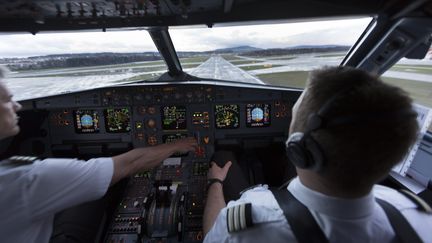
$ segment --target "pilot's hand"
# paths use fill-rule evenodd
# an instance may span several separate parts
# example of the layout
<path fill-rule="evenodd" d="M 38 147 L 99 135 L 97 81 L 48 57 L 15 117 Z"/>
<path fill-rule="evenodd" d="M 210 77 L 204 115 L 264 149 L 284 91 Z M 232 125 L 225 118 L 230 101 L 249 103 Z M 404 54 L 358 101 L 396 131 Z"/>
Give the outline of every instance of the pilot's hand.
<path fill-rule="evenodd" d="M 194 151 L 195 149 L 198 145 L 196 139 L 193 137 L 187 137 L 189 138 L 180 139 L 175 141 L 169 144 L 174 147 L 173 148 L 176 153 L 180 153 L 182 154 L 186 153 L 190 151 Z"/>
<path fill-rule="evenodd" d="M 229 160 L 222 168 L 218 166 L 215 162 L 211 162 L 211 164 L 207 175 L 208 179 L 212 179 L 214 178 L 224 181 L 227 175 L 229 169 L 232 164 L 231 160 L 230 162 Z"/>

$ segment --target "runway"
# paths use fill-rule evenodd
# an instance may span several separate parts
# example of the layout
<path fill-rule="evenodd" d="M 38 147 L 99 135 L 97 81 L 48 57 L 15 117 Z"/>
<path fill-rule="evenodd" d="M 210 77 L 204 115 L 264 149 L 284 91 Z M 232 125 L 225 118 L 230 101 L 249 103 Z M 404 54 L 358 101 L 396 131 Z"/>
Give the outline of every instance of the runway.
<path fill-rule="evenodd" d="M 222 56 L 211 56 L 208 60 L 197 67 L 189 73 L 192 75 L 203 78 L 204 78 L 235 81 L 251 83 L 260 84 L 266 84 L 257 78 L 238 67 L 225 60 Z"/>

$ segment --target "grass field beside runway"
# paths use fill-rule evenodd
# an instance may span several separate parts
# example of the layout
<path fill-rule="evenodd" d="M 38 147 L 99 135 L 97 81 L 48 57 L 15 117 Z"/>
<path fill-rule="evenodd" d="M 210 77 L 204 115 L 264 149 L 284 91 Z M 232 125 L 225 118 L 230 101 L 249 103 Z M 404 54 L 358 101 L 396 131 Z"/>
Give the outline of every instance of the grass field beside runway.
<path fill-rule="evenodd" d="M 406 72 L 413 73 L 418 73 L 432 75 L 432 66 L 428 65 L 406 65 L 396 64 L 389 70 L 396 71 Z"/>
<path fill-rule="evenodd" d="M 394 78 L 382 77 L 383 81 L 389 84 L 399 87 L 409 93 L 414 102 L 428 107 L 432 107 L 432 82 L 424 82 L 413 80 L 409 80 Z M 257 75 L 258 78 L 267 83 L 273 85 L 289 87 L 296 88 L 304 88 L 306 83 L 307 78 L 309 73 L 308 71 L 295 71 L 291 72 L 286 72 L 276 73 Z M 432 132 L 432 124 L 429 128 L 429 131 Z"/>
<path fill-rule="evenodd" d="M 234 65 L 252 64 L 264 62 L 261 60 L 255 60 L 251 59 L 253 60 L 230 60 L 229 62 Z"/>
<path fill-rule="evenodd" d="M 237 60 L 244 60 L 244 59 L 235 55 L 229 54 L 224 54 L 222 55 L 221 55 L 224 59 L 228 61 Z"/>
<path fill-rule="evenodd" d="M 246 71 L 257 70 L 261 69 L 272 68 L 281 66 L 283 65 L 252 65 L 250 66 L 238 66 L 242 69 Z"/>
<path fill-rule="evenodd" d="M 309 71 L 292 71 L 290 72 L 284 72 L 265 74 L 257 75 L 258 78 L 267 83 L 273 85 L 289 87 L 296 88 L 304 88 L 305 86 Z"/>
<path fill-rule="evenodd" d="M 408 92 L 411 97 L 415 100 L 415 102 L 432 108 L 432 83 L 413 80 L 406 80 L 402 79 L 394 78 L 383 77 L 383 81 L 392 85 L 399 87 Z M 257 75 L 257 77 L 268 84 L 281 86 L 297 88 L 304 88 L 308 75 L 309 71 L 293 71 L 291 72 L 285 72 L 265 74 Z"/>

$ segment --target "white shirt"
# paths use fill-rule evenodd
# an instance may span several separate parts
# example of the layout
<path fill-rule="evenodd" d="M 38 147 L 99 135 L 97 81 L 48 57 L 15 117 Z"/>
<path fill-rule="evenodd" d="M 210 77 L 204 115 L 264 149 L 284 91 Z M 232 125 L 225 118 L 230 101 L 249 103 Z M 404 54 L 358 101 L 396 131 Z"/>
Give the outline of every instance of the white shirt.
<path fill-rule="evenodd" d="M 365 197 L 354 199 L 343 199 L 328 196 L 310 189 L 303 185 L 297 177 L 289 185 L 287 189 L 302 203 L 308 208 L 330 242 L 373 242 L 382 243 L 395 241 L 395 234 L 383 210 L 375 201 L 375 197 L 385 200 L 398 208 L 416 231 L 424 242 L 432 243 L 432 216 L 417 210 L 415 204 L 407 198 L 391 188 L 376 185 L 371 193 Z M 226 208 L 222 209 L 216 220 L 215 224 L 205 237 L 204 242 L 297 242 L 279 206 L 272 193 L 264 185 L 247 191 L 236 201 L 230 201 Z M 252 217 L 254 226 L 240 232 L 228 233 L 226 217 L 227 208 L 243 203 L 252 203 Z"/>
<path fill-rule="evenodd" d="M 72 206 L 88 201 L 97 199 L 101 197 L 106 193 L 113 175 L 113 162 L 111 158 L 100 158 L 87 161 L 87 162 L 74 159 L 48 159 L 41 161 L 36 161 L 32 164 L 28 165 L 14 167 L 4 166 L 0 166 L 0 241 L 18 243 L 23 242 L 27 243 L 36 242 L 48 242 L 52 233 L 53 221 L 55 213 Z"/>

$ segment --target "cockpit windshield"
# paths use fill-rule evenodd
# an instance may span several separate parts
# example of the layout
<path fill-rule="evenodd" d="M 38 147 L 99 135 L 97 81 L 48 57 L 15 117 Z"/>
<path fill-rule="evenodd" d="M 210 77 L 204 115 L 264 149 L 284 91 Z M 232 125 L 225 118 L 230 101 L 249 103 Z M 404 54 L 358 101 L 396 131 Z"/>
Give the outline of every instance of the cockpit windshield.
<path fill-rule="evenodd" d="M 170 29 L 170 34 L 178 52 L 196 56 L 192 64 L 200 63 L 199 67 L 185 69 L 189 73 L 199 77 L 257 83 L 303 88 L 309 71 L 316 68 L 327 65 L 339 65 L 346 54 L 364 31 L 370 22 L 372 18 L 362 18 L 348 19 L 343 19 L 288 23 L 278 23 L 237 26 L 227 26 L 207 28 L 183 29 Z"/>
<path fill-rule="evenodd" d="M 308 71 L 314 68 L 325 65 L 338 65 L 369 23 L 372 18 L 347 19 L 292 23 L 277 23 L 228 27 L 198 28 L 194 26 L 168 29 L 184 71 L 197 77 L 296 87 L 303 87 Z M 82 90 L 128 82 L 154 80 L 168 70 L 165 64 L 147 31 L 143 30 L 116 31 L 108 30 L 104 32 L 66 32 L 4 35 L 0 36 L 0 64 L 8 67 L 11 71 L 5 80 L 17 99 L 21 100 Z"/>
<path fill-rule="evenodd" d="M 4 35 L 0 36 L 0 64 L 8 67 L 11 71 L 5 80 L 17 100 L 21 100 L 94 88 L 134 81 L 155 79 L 167 70 L 165 63 L 160 56 L 148 32 L 144 31 L 100 31 L 96 32 L 50 33 Z"/>

